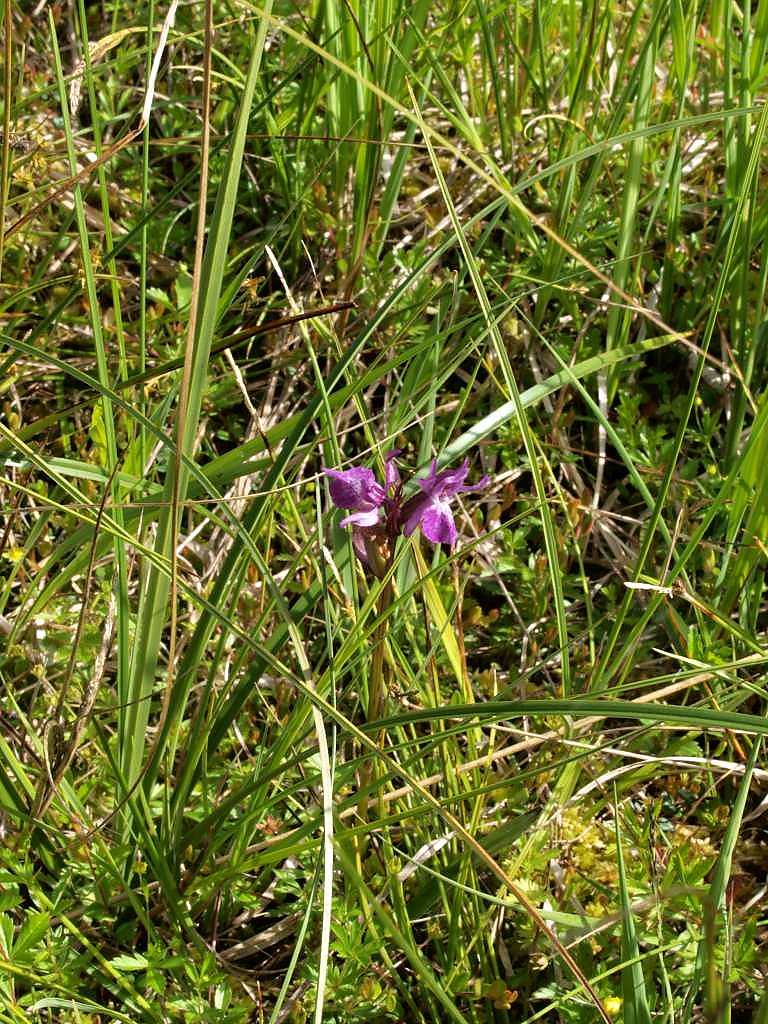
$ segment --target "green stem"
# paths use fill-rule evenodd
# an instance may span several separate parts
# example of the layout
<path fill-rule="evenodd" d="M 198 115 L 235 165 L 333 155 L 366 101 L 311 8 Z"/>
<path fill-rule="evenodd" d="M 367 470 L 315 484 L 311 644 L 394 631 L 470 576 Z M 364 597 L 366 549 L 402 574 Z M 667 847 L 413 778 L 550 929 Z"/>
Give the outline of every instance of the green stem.
<path fill-rule="evenodd" d="M 372 662 L 369 680 L 368 699 L 366 718 L 369 723 L 383 718 L 386 707 L 388 691 L 384 678 L 384 657 L 388 620 L 386 612 L 390 605 L 393 597 L 393 582 L 390 574 L 380 592 L 378 603 L 379 620 L 374 633 Z M 361 767 L 358 778 L 359 790 L 365 791 L 376 777 L 378 762 L 374 756 Z M 358 812 L 362 820 L 367 819 L 370 802 L 367 796 L 363 796 L 358 805 Z M 383 750 L 387 734 L 383 728 L 377 735 L 377 747 Z M 383 815 L 382 793 L 379 789 L 379 813 Z"/>
<path fill-rule="evenodd" d="M 384 674 L 383 670 L 386 635 L 388 630 L 388 620 L 384 617 L 391 603 L 393 595 L 393 585 L 391 577 L 383 586 L 378 603 L 379 621 L 374 632 L 374 646 L 369 685 L 367 721 L 371 722 L 383 717 L 386 705 L 388 689 L 384 681 Z M 383 732 L 380 737 L 380 746 L 383 739 Z"/>

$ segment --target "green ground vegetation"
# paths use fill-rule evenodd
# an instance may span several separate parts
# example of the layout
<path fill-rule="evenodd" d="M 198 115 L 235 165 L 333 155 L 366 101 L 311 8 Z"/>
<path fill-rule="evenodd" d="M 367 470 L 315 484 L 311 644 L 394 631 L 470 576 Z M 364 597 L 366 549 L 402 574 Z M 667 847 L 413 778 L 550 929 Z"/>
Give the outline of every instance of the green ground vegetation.
<path fill-rule="evenodd" d="M 768 2 L 536 0 L 446 2 L 367 0 L 46 3 L 4 1 L 0 203 L 0 1022 L 528 1022 L 670 1024 L 768 1022 L 768 923 L 766 919 L 766 548 L 768 544 L 765 107 Z M 487 488 L 454 500 L 459 539 L 453 549 L 402 535 L 379 575 L 362 566 L 331 502 L 322 467 L 382 469 L 394 448 L 404 477 L 470 460 L 470 482 L 489 476 Z"/>

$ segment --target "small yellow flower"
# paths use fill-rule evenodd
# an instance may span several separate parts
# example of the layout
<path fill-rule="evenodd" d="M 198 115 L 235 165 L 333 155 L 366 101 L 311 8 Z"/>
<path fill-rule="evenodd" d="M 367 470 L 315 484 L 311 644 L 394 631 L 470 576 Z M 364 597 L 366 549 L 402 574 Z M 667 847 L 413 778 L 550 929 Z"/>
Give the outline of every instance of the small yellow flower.
<path fill-rule="evenodd" d="M 509 990 L 501 979 L 497 979 L 485 988 L 484 995 L 486 998 L 492 1000 L 495 1009 L 506 1010 L 518 999 L 518 992 L 515 990 Z"/>
<path fill-rule="evenodd" d="M 614 1017 L 618 1015 L 622 1006 L 622 1000 L 617 997 L 610 997 L 604 1001 L 604 1008 L 609 1016 Z"/>

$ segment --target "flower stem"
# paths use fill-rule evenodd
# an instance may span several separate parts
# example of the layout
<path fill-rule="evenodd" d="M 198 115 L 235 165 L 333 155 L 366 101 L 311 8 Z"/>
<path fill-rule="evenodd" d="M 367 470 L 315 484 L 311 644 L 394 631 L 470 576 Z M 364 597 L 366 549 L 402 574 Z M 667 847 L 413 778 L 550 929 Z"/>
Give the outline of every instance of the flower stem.
<path fill-rule="evenodd" d="M 384 679 L 384 657 L 386 637 L 388 629 L 388 620 L 385 616 L 393 598 L 393 584 L 390 577 L 383 586 L 380 594 L 378 603 L 379 621 L 376 627 L 374 635 L 374 646 L 369 683 L 367 720 L 371 722 L 383 717 L 386 706 L 386 700 L 388 691 Z M 383 732 L 379 738 L 379 747 L 383 742 Z"/>
<path fill-rule="evenodd" d="M 386 614 L 393 597 L 393 582 L 390 574 L 382 586 L 377 607 L 379 618 L 373 637 L 373 652 L 370 670 L 366 718 L 369 723 L 382 718 L 385 712 L 388 690 L 384 678 L 384 658 L 388 620 Z M 358 776 L 359 789 L 364 790 L 378 777 L 378 760 L 373 757 L 361 767 Z M 371 802 L 369 798 L 363 796 L 357 808 L 361 819 L 367 819 Z M 383 749 L 387 734 L 382 728 L 377 735 L 377 747 Z M 383 794 L 380 788 L 378 792 L 379 812 L 383 814 Z"/>

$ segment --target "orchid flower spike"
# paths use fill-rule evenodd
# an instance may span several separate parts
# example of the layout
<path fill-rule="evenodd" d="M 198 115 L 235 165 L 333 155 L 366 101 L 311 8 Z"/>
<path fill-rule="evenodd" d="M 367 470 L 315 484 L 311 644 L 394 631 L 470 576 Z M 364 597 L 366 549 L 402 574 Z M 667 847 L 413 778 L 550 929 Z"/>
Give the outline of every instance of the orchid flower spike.
<path fill-rule="evenodd" d="M 334 505 L 348 512 L 339 525 L 353 527 L 353 543 L 358 554 L 365 563 L 372 564 L 372 550 L 393 552 L 397 535 L 402 532 L 409 537 L 418 527 L 431 543 L 453 545 L 458 537 L 450 502 L 459 494 L 482 490 L 490 481 L 486 475 L 476 484 L 467 486 L 465 482 L 469 469 L 468 459 L 457 469 L 444 469 L 439 472 L 434 460 L 427 477 L 416 479 L 420 492 L 405 501 L 403 494 L 404 487 L 394 461 L 400 450 L 394 450 L 385 456 L 384 487 L 379 483 L 370 469 L 361 467 L 339 470 L 324 468 L 323 472 L 328 477 L 330 497 Z"/>

